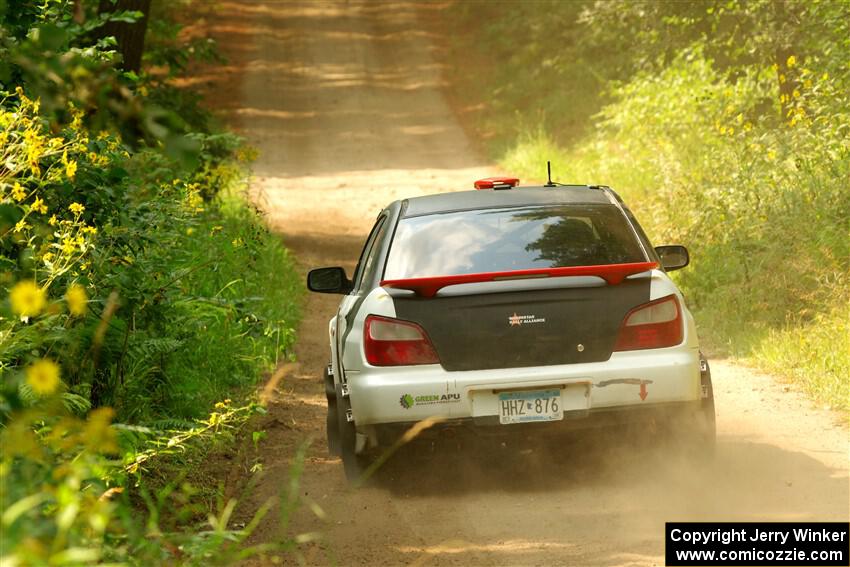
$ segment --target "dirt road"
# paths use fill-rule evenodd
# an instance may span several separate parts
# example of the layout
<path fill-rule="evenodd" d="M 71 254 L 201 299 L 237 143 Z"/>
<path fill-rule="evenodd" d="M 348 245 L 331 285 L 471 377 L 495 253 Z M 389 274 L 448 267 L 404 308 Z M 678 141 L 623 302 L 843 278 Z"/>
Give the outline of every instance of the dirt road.
<path fill-rule="evenodd" d="M 378 485 L 353 492 L 347 488 L 339 460 L 326 457 L 324 433 L 324 403 L 320 373 L 328 358 L 326 328 L 339 298 L 313 295 L 308 300 L 296 350 L 301 369 L 280 385 L 266 424 L 269 437 L 259 446 L 264 472 L 240 511 L 242 516 L 287 488 L 289 465 L 299 444 L 311 437 L 300 493 L 300 506 L 289 519 L 286 535 L 321 533 L 321 541 L 300 546 L 307 564 L 380 565 L 656 565 L 663 562 L 663 522 L 677 520 L 846 520 L 848 516 L 848 432 L 834 413 L 818 408 L 771 377 L 716 360 L 713 365 L 718 413 L 719 446 L 715 464 L 697 469 L 651 446 L 637 452 L 603 438 L 566 448 L 560 457 L 514 447 L 496 460 L 482 461 L 450 439 L 441 453 L 424 452 L 387 469 Z M 495 171 L 476 156 L 441 93 L 440 70 L 430 33 L 420 24 L 418 12 L 440 8 L 397 3 L 233 1 L 220 2 L 213 29 L 231 60 L 211 77 L 215 98 L 259 152 L 253 191 L 303 268 L 327 265 L 354 266 L 363 238 L 381 206 L 398 197 L 469 187 L 473 180 Z M 257 529 L 255 543 L 281 539 L 282 523 L 274 517 Z"/>

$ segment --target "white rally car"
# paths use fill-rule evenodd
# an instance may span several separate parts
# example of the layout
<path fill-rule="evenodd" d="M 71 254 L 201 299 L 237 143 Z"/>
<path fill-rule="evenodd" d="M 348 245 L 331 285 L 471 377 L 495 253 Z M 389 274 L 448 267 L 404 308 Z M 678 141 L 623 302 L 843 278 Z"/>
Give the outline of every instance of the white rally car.
<path fill-rule="evenodd" d="M 520 428 L 555 429 L 661 420 L 693 447 L 710 451 L 714 442 L 714 406 L 709 369 L 700 352 L 694 321 L 680 292 L 665 272 L 688 265 L 688 251 L 682 246 L 653 247 L 630 211 L 614 191 L 604 186 L 549 184 L 535 187 L 518 187 L 518 179 L 491 178 L 475 182 L 476 190 L 432 195 L 393 202 L 378 215 L 351 280 L 339 266 L 312 270 L 307 277 L 310 291 L 345 294 L 329 325 L 331 360 L 325 373 L 329 452 L 342 456 L 348 478 L 356 478 L 373 457 L 415 423 L 428 418 L 450 427 L 509 434 Z"/>

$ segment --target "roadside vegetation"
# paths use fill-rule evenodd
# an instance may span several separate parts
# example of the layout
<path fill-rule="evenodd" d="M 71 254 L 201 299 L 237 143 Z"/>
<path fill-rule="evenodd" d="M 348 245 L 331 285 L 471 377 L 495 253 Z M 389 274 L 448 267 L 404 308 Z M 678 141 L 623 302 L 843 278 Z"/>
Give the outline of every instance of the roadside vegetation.
<path fill-rule="evenodd" d="M 674 274 L 694 308 L 703 340 L 715 355 L 732 355 L 794 380 L 821 403 L 850 412 L 850 186 L 850 4 L 843 2 L 704 0 L 693 2 L 611 2 L 540 0 L 533 2 L 457 2 L 446 18 L 456 27 L 452 47 L 457 64 L 455 96 L 471 107 L 479 106 L 472 123 L 506 171 L 527 179 L 545 179 L 546 160 L 551 160 L 556 181 L 606 184 L 616 188 L 631 205 L 656 244 L 687 244 L 692 256 L 692 267 Z"/>
<path fill-rule="evenodd" d="M 237 136 L 218 128 L 193 93 L 172 86 L 193 56 L 213 58 L 216 51 L 206 39 L 185 44 L 169 11 L 185 8 L 189 2 L 140 1 L 100 2 L 57 0 L 17 3 L 0 1 L 0 448 L 0 565 L 114 563 L 157 564 L 229 562 L 236 559 L 252 524 L 235 529 L 229 522 L 235 501 L 225 501 L 215 486 L 191 486 L 192 475 L 212 448 L 233 436 L 239 425 L 263 408 L 252 402 L 253 385 L 280 361 L 291 356 L 300 291 L 290 256 L 242 194 L 252 153 Z M 125 9 L 137 5 L 147 12 Z"/>

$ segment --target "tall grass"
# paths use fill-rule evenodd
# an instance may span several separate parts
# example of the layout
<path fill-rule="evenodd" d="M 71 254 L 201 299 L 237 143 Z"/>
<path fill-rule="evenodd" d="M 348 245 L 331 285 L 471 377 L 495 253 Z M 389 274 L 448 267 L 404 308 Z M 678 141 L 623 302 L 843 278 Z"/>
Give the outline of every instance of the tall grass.
<path fill-rule="evenodd" d="M 166 280 L 160 310 L 162 333 L 147 333 L 133 342 L 128 349 L 136 364 L 134 371 L 144 375 L 140 380 L 125 379 L 126 390 L 115 394 L 115 406 L 122 418 L 133 422 L 167 418 L 188 419 L 205 415 L 215 402 L 237 395 L 258 382 L 264 371 L 271 370 L 280 360 L 291 358 L 302 292 L 300 279 L 294 269 L 293 260 L 277 236 L 267 231 L 257 214 L 239 193 L 229 192 L 219 198 L 214 210 L 195 219 L 189 225 L 167 234 L 170 245 L 157 247 L 150 251 Z"/>

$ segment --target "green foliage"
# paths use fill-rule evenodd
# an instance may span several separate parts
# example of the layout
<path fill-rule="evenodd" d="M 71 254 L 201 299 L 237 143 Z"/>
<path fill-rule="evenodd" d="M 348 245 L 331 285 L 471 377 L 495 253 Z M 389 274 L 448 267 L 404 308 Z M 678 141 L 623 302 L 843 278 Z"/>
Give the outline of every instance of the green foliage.
<path fill-rule="evenodd" d="M 151 476 L 167 463 L 233 436 L 234 428 L 259 411 L 253 403 L 235 407 L 229 399 L 246 398 L 263 373 L 291 355 L 300 289 L 290 256 L 243 195 L 251 152 L 236 135 L 210 130 L 210 122 L 192 94 L 181 95 L 168 80 L 186 64 L 154 48 L 148 61 L 170 70 L 162 77 L 122 74 L 115 67 L 114 40 L 97 36 L 105 18 L 94 13 L 96 2 L 82 2 L 83 13 L 74 15 L 72 1 L 46 0 L 15 11 L 0 3 L 0 409 L 0 540 L 0 564 L 84 564 L 108 561 L 142 564 L 226 562 L 237 559 L 253 526 L 234 530 L 229 523 L 235 502 L 220 503 L 203 525 L 204 498 L 185 481 L 151 482 Z M 133 21 L 140 14 L 112 13 L 108 18 Z"/>
<path fill-rule="evenodd" d="M 500 69 L 472 78 L 479 86 L 466 92 L 508 94 L 485 113 L 484 124 L 502 141 L 494 148 L 507 169 L 523 177 L 541 178 L 549 158 L 560 181 L 612 184 L 626 198 L 656 243 L 686 243 L 694 257 L 692 267 L 674 274 L 696 312 L 702 333 L 713 350 L 751 358 L 758 364 L 799 380 L 815 397 L 847 410 L 850 351 L 840 341 L 846 334 L 846 306 L 850 301 L 848 238 L 850 155 L 850 39 L 850 6 L 845 2 L 705 2 L 683 3 L 554 3 L 546 10 L 500 4 L 494 7 L 481 34 L 467 34 L 488 47 L 496 41 L 496 31 L 515 22 L 519 10 L 530 28 L 549 30 L 530 39 L 499 33 L 500 49 L 516 54 Z M 591 63 L 604 80 L 592 83 L 584 94 L 573 91 L 568 74 L 539 72 L 552 59 L 564 70 Z M 506 105 L 527 106 L 514 92 L 524 91 L 533 102 L 532 109 L 511 117 Z M 550 21 L 568 21 L 573 25 L 560 32 Z M 581 113 L 594 104 L 600 105 L 592 118 Z M 533 66 L 534 58 L 545 50 L 546 57 Z M 560 103 L 550 101 L 551 96 L 563 96 Z M 482 80 L 494 88 L 479 88 Z M 513 85 L 501 87 L 510 76 Z"/>
<path fill-rule="evenodd" d="M 39 105 L 20 94 L 21 102 L 2 112 L 5 163 L 20 165 L 0 175 L 5 221 L 0 223 L 0 261 L 7 267 L 5 287 L 13 299 L 2 307 L 0 364 L 9 378 L 2 383 L 7 407 L 19 405 L 22 366 L 44 357 L 60 364 L 65 387 L 89 399 L 94 406 L 112 405 L 122 421 L 135 422 L 159 417 L 190 418 L 203 414 L 216 400 L 226 397 L 234 388 L 257 380 L 257 369 L 276 363 L 293 341 L 295 275 L 285 250 L 238 194 L 218 195 L 210 187 L 232 186 L 240 180 L 240 166 L 226 158 L 239 144 L 231 134 L 194 135 L 202 148 L 202 166 L 187 172 L 157 151 L 145 150 L 131 155 L 118 141 L 106 135 L 92 141 L 81 123 L 74 121 L 61 137 L 52 136 L 36 113 Z M 45 304 L 30 314 L 16 308 L 14 290 L 35 285 Z M 78 313 L 68 296 L 70 289 L 83 290 Z"/>
<path fill-rule="evenodd" d="M 235 407 L 220 402 L 206 420 L 198 420 L 187 430 L 155 432 L 145 428 L 110 425 L 111 410 L 103 409 L 92 412 L 87 419 L 74 418 L 56 407 L 26 411 L 0 433 L 0 440 L 7 449 L 0 472 L 0 489 L 3 495 L 3 510 L 0 519 L 4 563 L 32 565 L 81 565 L 102 563 L 134 565 L 229 565 L 257 553 L 292 552 L 293 540 L 283 532 L 278 543 L 248 547 L 246 540 L 270 510 L 271 500 L 263 505 L 245 526 L 235 526 L 231 518 L 238 501 L 218 499 L 210 512 L 203 501 L 204 493 L 179 475 L 152 491 L 142 480 L 142 471 L 158 460 L 183 456 L 239 429 L 252 416 L 264 410 L 255 404 Z M 287 519 L 298 505 L 301 472 L 306 451 L 302 448 L 294 464 L 289 490 L 281 496 L 280 516 Z M 148 449 L 140 452 L 133 449 L 139 442 L 139 436 L 146 437 Z"/>

